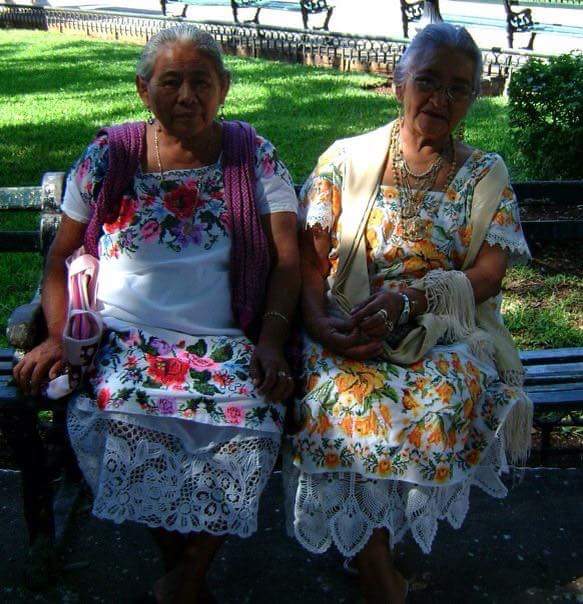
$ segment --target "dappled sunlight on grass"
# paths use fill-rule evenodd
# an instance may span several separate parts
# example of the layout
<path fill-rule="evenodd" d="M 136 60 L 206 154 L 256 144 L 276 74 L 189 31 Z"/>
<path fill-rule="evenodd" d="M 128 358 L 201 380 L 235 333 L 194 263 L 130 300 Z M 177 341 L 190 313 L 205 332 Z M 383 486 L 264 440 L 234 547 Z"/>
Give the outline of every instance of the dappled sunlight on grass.
<path fill-rule="evenodd" d="M 44 32 L 13 30 L 0 32 L 0 134 L 2 157 L 0 164 L 0 186 L 36 185 L 46 171 L 67 170 L 103 125 L 131 120 L 145 119 L 146 113 L 135 91 L 134 74 L 140 46 L 93 40 Z M 247 120 L 275 144 L 296 181 L 301 182 L 311 171 L 319 155 L 335 140 L 379 127 L 397 115 L 397 104 L 394 97 L 379 94 L 370 87 L 383 81 L 377 76 L 344 73 L 272 61 L 227 57 L 226 62 L 232 73 L 232 85 L 225 109 L 226 118 Z M 512 268 L 505 282 L 507 301 L 504 307 L 506 321 L 522 348 L 583 345 L 583 289 L 580 278 L 558 271 L 544 272 L 540 266 Z M 522 176 L 516 168 L 510 138 L 506 99 L 487 98 L 476 101 L 466 123 L 466 142 L 479 148 L 500 153 L 508 164 L 513 180 L 520 180 Z M 7 313 L 18 304 L 28 301 L 38 282 L 41 261 L 37 255 L 4 254 L 0 258 L 0 345 L 5 344 L 3 336 Z M 39 219 L 33 215 L 21 213 L 10 217 L 2 216 L 2 228 L 35 229 Z"/>

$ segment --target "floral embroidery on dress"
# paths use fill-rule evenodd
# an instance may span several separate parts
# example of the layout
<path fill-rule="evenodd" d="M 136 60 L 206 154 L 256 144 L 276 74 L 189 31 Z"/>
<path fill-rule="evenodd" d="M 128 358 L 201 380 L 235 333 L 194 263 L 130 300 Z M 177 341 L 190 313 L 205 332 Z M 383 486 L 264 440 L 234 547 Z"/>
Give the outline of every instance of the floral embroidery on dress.
<path fill-rule="evenodd" d="M 393 478 L 418 484 L 439 485 L 462 481 L 471 469 L 482 461 L 500 426 L 519 394 L 501 382 L 493 365 L 478 361 L 464 344 L 434 348 L 422 361 L 403 367 L 379 360 L 360 362 L 336 356 L 304 335 L 304 376 L 306 394 L 299 404 L 301 431 L 293 437 L 294 462 L 304 473 L 351 472 L 370 478 Z M 434 269 L 460 269 L 472 238 L 469 219 L 475 186 L 499 159 L 495 154 L 474 151 L 456 175 L 445 193 L 428 192 L 418 214 L 425 224 L 427 237 L 416 242 L 404 237 L 400 216 L 398 190 L 392 186 L 380 187 L 365 230 L 369 276 L 372 292 L 382 287 L 398 290 Z M 324 154 L 303 189 L 300 198 L 300 218 L 304 226 L 330 229 L 331 249 L 329 255 L 331 276 L 337 271 L 338 234 L 342 227 L 341 197 L 346 149 L 341 140 Z M 486 240 L 499 242 L 524 258 L 529 255 L 520 224 L 516 199 L 509 185 L 504 191 Z"/>
<path fill-rule="evenodd" d="M 119 217 L 113 222 L 104 224 L 104 234 L 100 243 L 102 251 L 107 258 L 118 258 L 121 254 L 134 255 L 141 243 L 158 243 L 177 254 L 190 245 L 199 246 L 208 251 L 220 239 L 228 236 L 229 226 L 229 211 L 224 199 L 224 186 L 221 166 L 218 162 L 212 165 L 195 169 L 166 171 L 162 182 L 158 173 L 143 174 L 139 168 L 133 183 L 121 199 Z M 101 135 L 88 147 L 74 168 L 74 177 L 82 198 L 88 209 L 96 198 L 107 168 L 109 155 L 106 135 Z M 265 178 L 279 177 L 292 187 L 290 175 L 273 145 L 267 140 L 258 136 L 256 140 L 256 172 L 258 177 Z"/>
<path fill-rule="evenodd" d="M 234 425 L 254 429 L 271 424 L 280 429 L 283 424 L 281 406 L 267 403 L 256 395 L 249 373 L 249 364 L 253 347 L 244 337 L 200 337 L 190 345 L 184 341 L 174 344 L 147 334 L 142 329 L 132 329 L 125 332 L 108 331 L 100 352 L 90 383 L 98 407 L 104 411 L 142 412 L 148 415 L 170 416 L 223 425 Z M 238 404 L 237 399 L 244 400 L 244 404 Z"/>

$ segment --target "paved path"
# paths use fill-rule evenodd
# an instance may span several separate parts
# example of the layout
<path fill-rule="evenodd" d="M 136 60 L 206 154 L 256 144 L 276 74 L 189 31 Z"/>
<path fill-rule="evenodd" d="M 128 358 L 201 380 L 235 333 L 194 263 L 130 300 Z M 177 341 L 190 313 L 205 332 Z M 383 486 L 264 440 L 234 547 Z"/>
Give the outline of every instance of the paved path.
<path fill-rule="evenodd" d="M 409 600 L 411 604 L 528 604 L 583 602 L 583 514 L 581 508 L 583 493 L 583 469 L 536 469 L 528 471 L 524 480 L 514 488 L 506 500 L 495 500 L 478 491 L 473 492 L 469 516 L 459 531 L 441 525 L 431 556 L 425 556 L 409 538 L 399 548 L 399 563 L 406 575 L 415 577 L 415 588 Z M 25 552 L 25 533 L 19 505 L 18 474 L 0 472 L 0 602 L 9 604 L 40 603 L 86 603 L 129 604 L 161 571 L 157 553 L 147 531 L 136 525 L 116 525 L 96 520 L 86 512 L 78 514 L 70 532 L 67 561 L 83 567 L 69 572 L 59 586 L 47 595 L 35 595 L 20 586 L 19 579 Z M 247 540 L 230 539 L 212 569 L 211 586 L 221 604 L 351 604 L 359 601 L 356 582 L 340 571 L 341 559 L 335 550 L 320 556 L 310 555 L 285 536 L 283 528 L 280 476 L 275 474 L 263 500 L 259 532 Z"/>
<path fill-rule="evenodd" d="M 402 37 L 402 26 L 398 0 L 331 0 L 336 7 L 329 26 L 333 31 L 396 37 Z M 568 52 L 576 48 L 583 49 L 583 9 L 565 8 L 532 7 L 534 19 L 550 30 L 567 26 L 579 30 L 581 35 L 560 35 L 555 32 L 544 32 L 537 35 L 534 47 L 536 51 L 548 53 Z M 22 3 L 30 2 L 37 5 L 64 6 L 93 10 L 110 10 L 157 16 L 161 15 L 159 0 L 22 0 Z M 441 0 L 440 5 L 444 17 L 451 15 L 456 18 L 494 20 L 500 23 L 506 18 L 501 2 L 492 3 L 451 0 Z M 480 46 L 486 48 L 506 46 L 506 33 L 503 27 L 469 25 L 468 28 Z M 227 7 L 201 7 L 189 6 L 186 17 L 195 20 L 209 20 L 232 21 L 232 10 Z M 261 23 L 298 28 L 302 27 L 300 13 L 263 10 L 261 14 Z M 528 42 L 529 34 L 516 34 L 514 47 L 519 48 Z M 181 12 L 183 6 L 170 4 L 169 12 Z"/>

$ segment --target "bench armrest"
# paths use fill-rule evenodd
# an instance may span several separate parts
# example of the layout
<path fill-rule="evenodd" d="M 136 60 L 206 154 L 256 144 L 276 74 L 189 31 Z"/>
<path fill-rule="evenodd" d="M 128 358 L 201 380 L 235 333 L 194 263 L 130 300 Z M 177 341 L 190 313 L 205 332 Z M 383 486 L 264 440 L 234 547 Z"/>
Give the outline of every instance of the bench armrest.
<path fill-rule="evenodd" d="M 28 351 L 34 347 L 41 339 L 46 331 L 40 299 L 35 299 L 30 303 L 20 306 L 14 310 L 8 320 L 7 329 L 7 335 L 10 345 L 17 349 Z"/>

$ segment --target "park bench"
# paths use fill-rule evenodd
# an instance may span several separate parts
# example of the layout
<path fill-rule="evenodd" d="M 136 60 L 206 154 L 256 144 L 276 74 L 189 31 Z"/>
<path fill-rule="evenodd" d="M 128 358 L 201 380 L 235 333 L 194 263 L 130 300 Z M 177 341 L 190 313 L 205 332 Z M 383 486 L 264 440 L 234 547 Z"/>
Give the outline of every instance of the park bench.
<path fill-rule="evenodd" d="M 401 13 L 403 29 L 403 34 L 405 38 L 409 38 L 409 23 L 420 21 L 424 11 L 424 0 L 413 2 L 407 2 L 407 0 L 400 0 Z"/>
<path fill-rule="evenodd" d="M 325 18 L 322 27 L 312 28 L 319 29 L 328 30 L 330 18 L 335 7 L 326 0 L 300 0 L 296 1 L 290 0 L 173 0 L 184 5 L 181 17 L 185 17 L 188 6 L 197 6 L 201 7 L 212 6 L 230 6 L 233 13 L 233 19 L 235 23 L 240 23 L 239 16 L 239 11 L 243 9 L 252 9 L 256 12 L 253 18 L 244 22 L 249 22 L 259 24 L 259 16 L 262 9 L 302 13 L 301 14 L 304 29 L 309 29 L 309 19 L 311 15 L 325 13 Z M 166 16 L 168 0 L 160 0 L 162 13 Z"/>
<path fill-rule="evenodd" d="M 506 26 L 508 47 L 513 49 L 514 34 L 526 32 L 530 33 L 530 39 L 525 49 L 532 50 L 536 33 L 533 29 L 536 24 L 533 20 L 531 8 L 527 8 L 516 12 L 512 7 L 518 4 L 517 0 L 503 0 L 506 16 Z"/>
<path fill-rule="evenodd" d="M 80 492 L 81 477 L 66 436 L 64 402 L 24 396 L 12 382 L 11 371 L 18 351 L 31 349 L 43 336 L 44 330 L 42 312 L 37 295 L 31 302 L 15 310 L 9 320 L 7 332 L 11 348 L 0 349 L 0 431 L 12 450 L 22 478 L 24 514 L 30 539 L 29 577 L 38 581 L 50 579 L 59 545 L 65 534 L 65 526 Z M 544 456 L 550 451 L 552 431 L 561 426 L 583 425 L 576 412 L 583 411 L 583 348 L 567 348 L 554 350 L 540 350 L 521 353 L 527 376 L 526 388 L 535 404 L 535 422 L 542 432 L 542 447 Z M 64 173 L 46 173 L 40 187 L 0 188 L 0 211 L 41 211 L 39 231 L 3 232 L 0 238 L 0 252 L 38 252 L 45 258 L 60 220 L 60 205 L 63 187 Z M 516 186 L 518 193 L 528 196 L 529 201 L 536 200 L 537 193 L 532 184 Z M 43 414 L 46 410 L 53 413 L 50 430 L 43 429 Z M 547 182 L 539 197 L 548 198 L 550 186 Z M 580 191 L 580 183 L 572 189 Z"/>
<path fill-rule="evenodd" d="M 445 15 L 445 21 L 465 26 L 484 26 L 505 27 L 507 34 L 508 47 L 513 48 L 515 33 L 530 33 L 530 39 L 525 49 L 532 50 L 536 33 L 537 24 L 532 17 L 532 10 L 528 8 L 518 11 L 512 8 L 518 4 L 517 0 L 503 0 L 506 18 L 505 23 L 498 19 L 488 18 L 477 16 Z M 409 38 L 409 24 L 423 20 L 424 24 L 444 21 L 439 11 L 439 0 L 434 0 L 409 2 L 405 0 L 400 0 L 401 13 L 403 28 L 403 34 L 405 38 Z"/>

